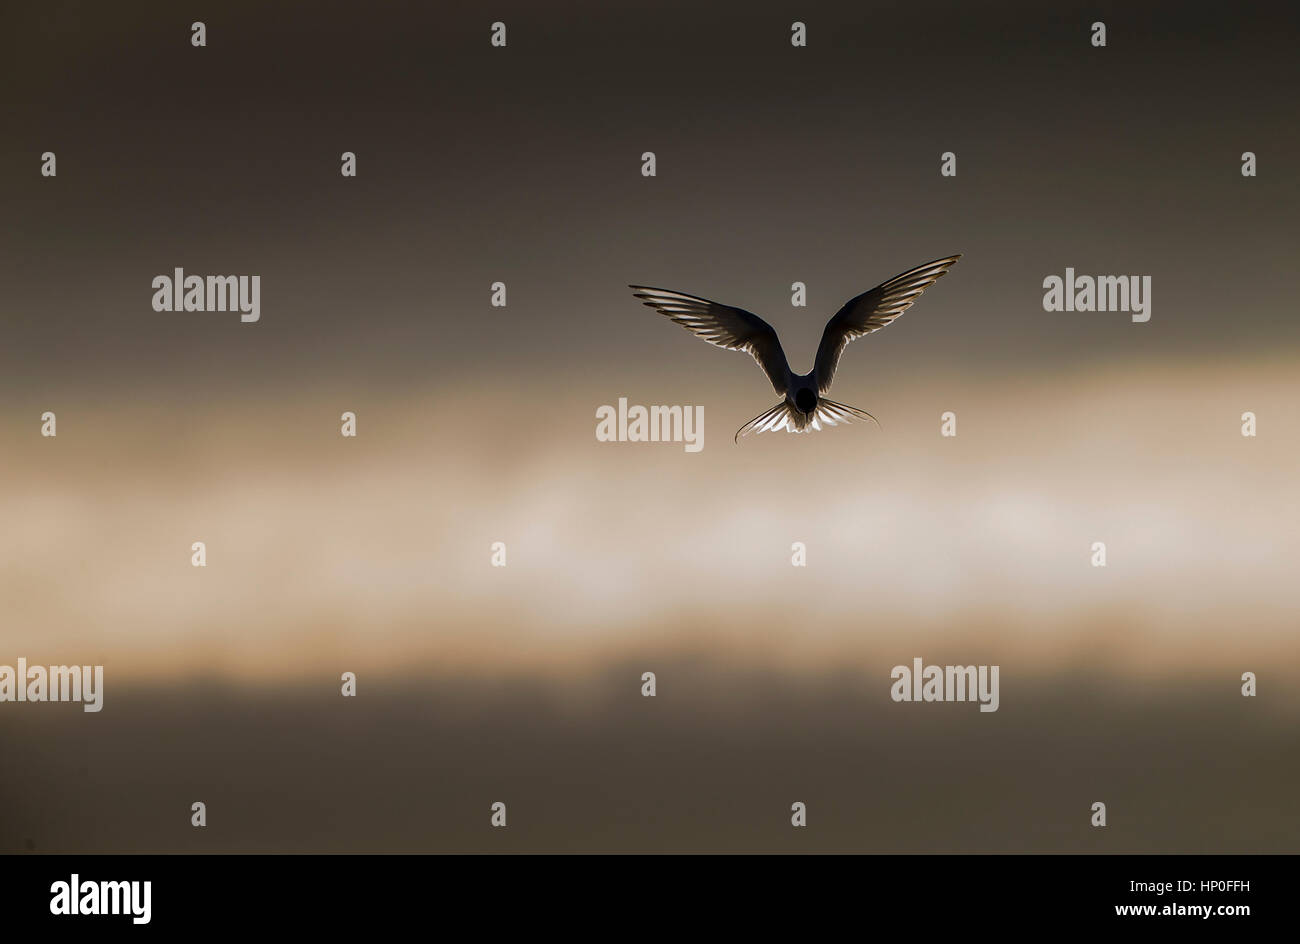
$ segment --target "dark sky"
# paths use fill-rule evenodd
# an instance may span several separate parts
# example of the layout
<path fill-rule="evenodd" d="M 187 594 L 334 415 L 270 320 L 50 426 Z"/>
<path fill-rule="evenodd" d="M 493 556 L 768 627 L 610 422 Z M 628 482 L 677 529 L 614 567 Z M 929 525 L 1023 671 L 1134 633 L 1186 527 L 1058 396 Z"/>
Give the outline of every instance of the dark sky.
<path fill-rule="evenodd" d="M 109 396 L 155 385 L 270 386 L 330 370 L 359 382 L 423 384 L 445 367 L 474 384 L 516 374 L 661 374 L 682 370 L 681 340 L 628 297 L 627 282 L 663 285 L 753 308 L 781 330 L 794 368 L 807 369 L 823 322 L 842 301 L 911 266 L 955 251 L 967 254 L 950 278 L 871 346 L 877 369 L 949 363 L 956 371 L 1045 369 L 1114 357 L 1256 356 L 1297 340 L 1291 292 L 1296 244 L 1295 32 L 1273 4 L 998 4 L 639 4 L 499 4 L 486 14 L 473 5 L 223 4 L 203 13 L 166 4 L 27 4 L 10 11 L 0 83 L 6 132 L 0 152 L 3 377 L 17 386 L 78 384 Z M 178 265 L 193 273 L 261 274 L 263 319 L 255 326 L 221 315 L 152 312 L 150 279 Z M 1069 265 L 1081 273 L 1152 275 L 1153 320 L 1138 327 L 1122 315 L 1043 313 L 1041 279 Z M 489 308 L 489 284 L 508 282 L 510 307 Z M 488 45 L 491 20 L 508 23 L 508 48 Z M 790 308 L 789 284 L 808 283 L 809 308 Z M 809 47 L 789 46 L 789 23 L 808 23 Z M 58 178 L 38 175 L 42 150 L 58 153 Z M 339 176 L 341 151 L 358 153 L 359 177 Z M 1241 151 L 1258 153 L 1259 177 L 1240 176 Z M 190 46 L 189 23 L 206 20 L 208 47 Z M 1109 46 L 1091 47 L 1089 23 L 1106 21 Z M 642 151 L 658 154 L 658 178 L 639 176 Z M 958 177 L 938 175 L 943 150 L 958 154 Z"/>

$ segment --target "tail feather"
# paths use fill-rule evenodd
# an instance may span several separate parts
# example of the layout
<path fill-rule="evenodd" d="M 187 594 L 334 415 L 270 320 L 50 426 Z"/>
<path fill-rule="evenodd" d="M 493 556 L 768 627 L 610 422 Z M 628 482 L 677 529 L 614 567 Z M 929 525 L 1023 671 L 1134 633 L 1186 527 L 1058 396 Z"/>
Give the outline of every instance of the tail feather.
<path fill-rule="evenodd" d="M 817 412 L 823 419 L 831 425 L 839 423 L 851 423 L 869 420 L 881 428 L 879 422 L 874 416 L 867 412 L 823 397 L 819 402 Z"/>
<path fill-rule="evenodd" d="M 735 443 L 742 437 L 751 433 L 773 431 L 784 427 L 788 419 L 788 408 L 787 403 L 783 400 L 760 414 L 742 426 L 735 434 Z"/>

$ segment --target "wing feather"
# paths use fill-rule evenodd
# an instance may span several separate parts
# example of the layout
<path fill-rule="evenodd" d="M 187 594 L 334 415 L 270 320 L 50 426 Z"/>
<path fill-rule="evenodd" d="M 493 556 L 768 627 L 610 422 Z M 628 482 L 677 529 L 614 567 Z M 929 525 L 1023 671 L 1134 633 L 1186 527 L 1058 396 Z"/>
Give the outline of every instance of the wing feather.
<path fill-rule="evenodd" d="M 774 329 L 759 317 L 745 310 L 675 291 L 632 285 L 635 297 L 699 337 L 721 348 L 749 353 L 764 371 L 776 392 L 784 394 L 789 371 L 786 357 Z"/>
<path fill-rule="evenodd" d="M 829 390 L 840 356 L 849 342 L 890 324 L 913 304 L 923 291 L 944 275 L 962 255 L 957 254 L 918 266 L 848 301 L 827 323 L 817 351 L 814 368 L 820 394 L 825 394 Z"/>

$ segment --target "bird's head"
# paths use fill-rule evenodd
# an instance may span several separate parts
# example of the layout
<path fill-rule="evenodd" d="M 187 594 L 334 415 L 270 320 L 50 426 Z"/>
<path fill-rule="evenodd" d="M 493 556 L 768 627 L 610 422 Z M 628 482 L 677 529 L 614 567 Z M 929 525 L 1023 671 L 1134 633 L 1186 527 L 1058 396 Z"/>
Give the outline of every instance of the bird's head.
<path fill-rule="evenodd" d="M 816 407 L 819 400 L 816 393 L 811 387 L 803 387 L 796 391 L 794 398 L 794 404 L 799 411 L 805 414 L 811 414 Z"/>

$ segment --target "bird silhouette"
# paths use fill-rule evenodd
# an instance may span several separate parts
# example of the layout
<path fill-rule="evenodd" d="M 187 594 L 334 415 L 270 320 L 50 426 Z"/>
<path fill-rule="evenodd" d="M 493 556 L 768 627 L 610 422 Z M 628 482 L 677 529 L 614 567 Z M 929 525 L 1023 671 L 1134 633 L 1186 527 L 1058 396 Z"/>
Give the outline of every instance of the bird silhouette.
<path fill-rule="evenodd" d="M 635 297 L 701 338 L 721 348 L 750 353 L 783 399 L 742 426 L 735 435 L 735 441 L 748 434 L 781 431 L 800 433 L 869 419 L 879 424 L 870 413 L 826 398 L 841 355 L 848 343 L 888 325 L 911 306 L 924 290 L 944 275 L 962 257 L 960 253 L 915 267 L 847 301 L 827 323 L 818 347 L 812 371 L 804 375 L 793 374 L 774 328 L 749 311 L 678 292 L 631 284 Z"/>

